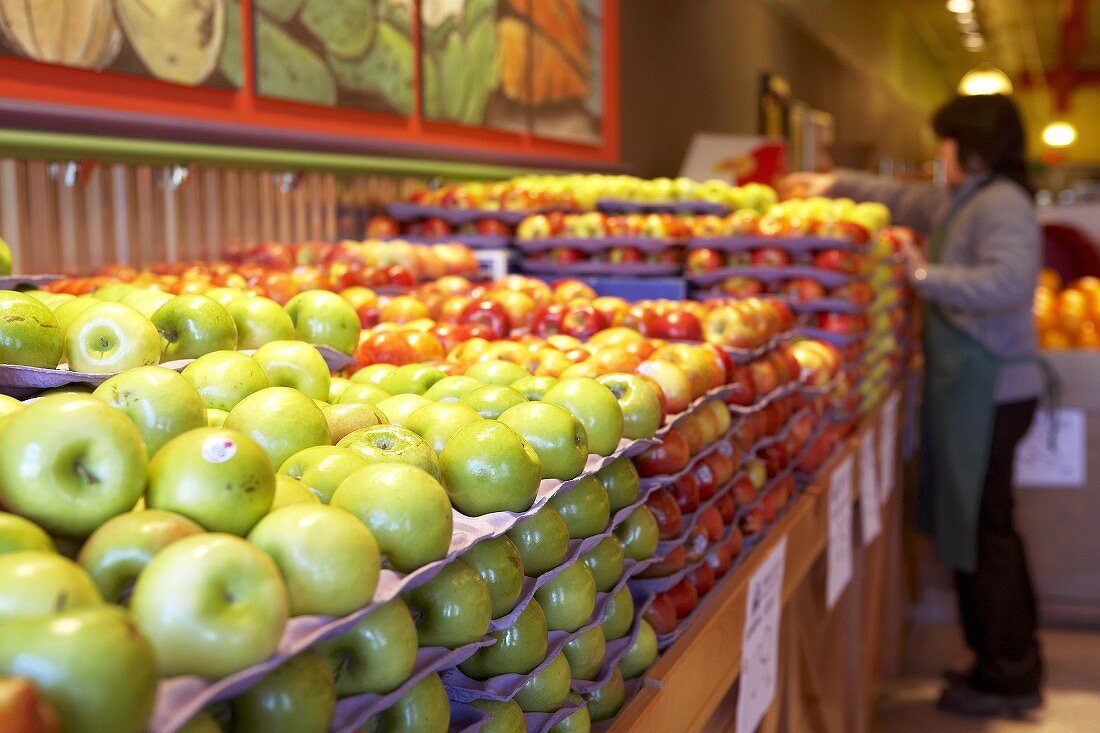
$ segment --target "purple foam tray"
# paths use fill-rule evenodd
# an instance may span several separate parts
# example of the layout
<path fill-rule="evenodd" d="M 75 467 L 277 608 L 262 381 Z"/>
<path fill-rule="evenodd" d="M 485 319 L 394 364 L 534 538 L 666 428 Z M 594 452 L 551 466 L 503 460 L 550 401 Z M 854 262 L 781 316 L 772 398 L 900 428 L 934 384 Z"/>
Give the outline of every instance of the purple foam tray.
<path fill-rule="evenodd" d="M 15 290 L 22 287 L 30 287 L 35 288 L 67 277 L 61 274 L 39 274 L 37 275 L 15 275 L 0 277 L 0 290 Z"/>
<path fill-rule="evenodd" d="M 840 334 L 814 327 L 808 326 L 796 326 L 795 330 L 798 335 L 804 338 L 819 340 L 841 348 L 851 345 L 865 339 L 869 335 L 865 330 L 854 334 Z"/>
<path fill-rule="evenodd" d="M 451 719 L 448 733 L 478 733 L 491 719 L 490 715 L 468 704 L 456 701 L 450 701 Z"/>
<path fill-rule="evenodd" d="M 863 314 L 868 312 L 868 307 L 856 304 L 849 300 L 840 298 L 827 298 L 811 300 L 798 300 L 788 296 L 774 295 L 773 297 L 787 302 L 793 312 L 798 315 L 810 313 L 835 312 L 840 313 Z"/>
<path fill-rule="evenodd" d="M 545 212 L 533 210 L 488 210 L 431 206 L 400 202 L 388 205 L 387 210 L 389 215 L 396 220 L 406 222 L 429 218 L 439 218 L 454 226 L 459 226 L 483 219 L 490 219 L 515 226 L 531 215 Z"/>
<path fill-rule="evenodd" d="M 578 275 L 609 276 L 613 275 L 628 276 L 666 276 L 679 275 L 683 268 L 679 265 L 669 265 L 649 263 L 621 264 L 593 261 L 583 261 L 571 264 L 561 264 L 528 260 L 521 263 L 521 268 L 528 273 L 558 276 L 574 276 Z"/>
<path fill-rule="evenodd" d="M 648 253 L 660 252 L 683 243 L 679 240 L 671 238 L 628 236 L 603 236 L 584 238 L 559 237 L 531 240 L 515 240 L 515 247 L 524 253 L 536 253 L 558 248 L 576 249 L 588 253 L 595 253 L 618 247 L 632 247 Z"/>
<path fill-rule="evenodd" d="M 781 236 L 747 235 L 743 236 L 707 237 L 693 237 L 688 242 L 688 249 L 712 249 L 728 252 L 738 252 L 767 247 L 775 247 L 791 253 L 799 253 L 825 249 L 841 249 L 849 251 L 863 251 L 861 247 L 850 240 L 843 238 L 804 236 L 785 237 Z"/>
<path fill-rule="evenodd" d="M 813 280 L 828 288 L 840 287 L 860 279 L 858 275 L 827 270 L 804 265 L 790 265 L 781 267 L 771 266 L 743 266 L 727 267 L 705 273 L 688 276 L 688 281 L 693 285 L 705 288 L 717 284 L 730 277 L 744 277 L 767 283 L 798 278 L 804 278 Z"/>
<path fill-rule="evenodd" d="M 597 204 L 597 209 L 606 214 L 653 213 L 698 214 L 724 216 L 732 212 L 730 207 L 712 202 L 699 200 L 668 202 L 640 202 L 628 200 L 612 199 L 598 199 Z"/>
<path fill-rule="evenodd" d="M 403 236 L 392 238 L 412 243 L 427 245 L 454 244 L 461 244 L 473 249 L 500 249 L 507 248 L 512 241 L 512 237 L 505 235 L 455 233 L 445 237 L 435 238 L 412 236 Z"/>
<path fill-rule="evenodd" d="M 625 708 L 632 698 L 636 696 L 641 689 L 645 687 L 650 687 L 661 688 L 660 681 L 647 678 L 643 677 L 625 681 L 625 690 L 623 707 Z M 590 729 L 590 733 L 608 733 L 611 729 L 615 722 L 615 717 L 592 724 Z"/>

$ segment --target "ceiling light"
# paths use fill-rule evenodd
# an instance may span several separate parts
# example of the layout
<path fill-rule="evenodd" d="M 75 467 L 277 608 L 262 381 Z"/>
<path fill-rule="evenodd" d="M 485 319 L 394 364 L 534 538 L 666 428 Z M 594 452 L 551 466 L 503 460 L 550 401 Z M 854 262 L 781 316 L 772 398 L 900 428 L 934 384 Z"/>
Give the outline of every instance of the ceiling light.
<path fill-rule="evenodd" d="M 961 13 L 972 13 L 974 9 L 974 4 L 973 0 L 947 0 L 946 6 L 948 11 L 958 14 Z"/>
<path fill-rule="evenodd" d="M 1055 121 L 1047 125 L 1042 132 L 1042 139 L 1045 144 L 1051 147 L 1067 147 L 1073 144 L 1077 137 L 1077 133 L 1076 129 L 1072 124 L 1062 121 Z"/>
<path fill-rule="evenodd" d="M 1011 94 L 1013 90 L 1011 82 L 1007 75 L 998 69 L 988 65 L 983 65 L 965 74 L 959 83 L 958 90 L 960 94 L 969 95 Z"/>

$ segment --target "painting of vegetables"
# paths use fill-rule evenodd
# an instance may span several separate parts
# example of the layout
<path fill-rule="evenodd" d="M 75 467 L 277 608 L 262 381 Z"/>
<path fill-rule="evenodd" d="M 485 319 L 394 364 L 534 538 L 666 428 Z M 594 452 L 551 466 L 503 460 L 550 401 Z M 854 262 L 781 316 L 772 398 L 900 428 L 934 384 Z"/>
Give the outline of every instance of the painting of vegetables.
<path fill-rule="evenodd" d="M 0 0 L 0 52 L 23 57 L 36 61 L 98 71 L 109 71 L 141 76 L 181 85 L 239 88 L 241 75 L 240 8 L 238 0 L 33 0 Z"/>

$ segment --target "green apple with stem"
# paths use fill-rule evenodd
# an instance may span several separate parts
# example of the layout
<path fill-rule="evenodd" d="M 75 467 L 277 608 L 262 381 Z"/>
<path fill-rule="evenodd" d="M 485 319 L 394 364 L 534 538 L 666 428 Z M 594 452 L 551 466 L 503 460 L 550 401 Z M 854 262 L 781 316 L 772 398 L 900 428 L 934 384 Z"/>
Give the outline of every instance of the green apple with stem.
<path fill-rule="evenodd" d="M 54 542 L 44 530 L 36 524 L 20 516 L 0 511 L 0 555 L 23 551 L 58 552 Z"/>
<path fill-rule="evenodd" d="M 156 554 L 136 581 L 131 599 L 131 608 L 138 627 L 154 648 L 159 676 L 196 675 L 217 680 L 264 660 L 275 652 L 288 617 L 289 603 L 285 584 L 274 561 L 259 548 L 236 536 L 219 533 L 194 535 L 171 544 Z"/>
<path fill-rule="evenodd" d="M 362 384 L 371 384 L 375 386 L 379 386 L 382 380 L 391 372 L 395 370 L 398 366 L 391 364 L 371 364 L 355 372 L 350 378 L 353 383 Z"/>
<path fill-rule="evenodd" d="M 522 559 L 525 574 L 530 577 L 536 577 L 561 564 L 569 550 L 569 535 L 568 528 L 559 514 L 550 507 L 545 507 L 532 515 L 523 519 L 505 533 L 516 547 Z"/>
<path fill-rule="evenodd" d="M 536 668 L 546 656 L 548 645 L 548 628 L 542 609 L 536 601 L 530 600 L 511 627 L 490 633 L 495 640 L 493 645 L 480 648 L 468 659 L 458 666 L 465 675 L 474 679 L 483 680 L 502 674 L 527 674 Z"/>
<path fill-rule="evenodd" d="M 632 504 L 638 499 L 639 491 L 639 475 L 632 461 L 624 456 L 620 456 L 602 468 L 596 473 L 596 477 L 608 494 L 611 512 L 616 512 Z"/>
<path fill-rule="evenodd" d="M 584 695 L 589 713 L 592 722 L 598 722 L 609 719 L 615 716 L 623 705 L 625 698 L 625 687 L 622 673 L 617 666 L 613 671 L 609 680 L 601 687 Z"/>
<path fill-rule="evenodd" d="M 98 607 L 68 610 L 41 617 L 8 622 L 0 636 L 0 677 L 22 677 L 32 682 L 37 692 L 57 715 L 62 730 L 68 733 L 144 733 L 152 714 L 157 682 L 157 671 L 153 651 L 126 611 L 116 606 L 103 605 Z"/>
<path fill-rule="evenodd" d="M 309 504 L 318 505 L 322 504 L 320 498 L 303 483 L 297 479 L 281 473 L 276 475 L 275 493 L 271 506 L 268 511 L 268 515 L 283 507 L 296 504 Z"/>
<path fill-rule="evenodd" d="M 238 335 L 238 349 L 257 349 L 270 342 L 293 340 L 295 336 L 294 324 L 285 310 L 276 301 L 263 297 L 239 297 L 222 304 L 234 322 Z"/>
<path fill-rule="evenodd" d="M 571 479 L 579 475 L 583 471 L 588 458 L 588 438 L 586 430 L 579 420 L 563 408 L 545 402 L 523 402 L 504 411 L 498 419 L 523 437 L 539 457 L 542 470 L 542 478 Z"/>
<path fill-rule="evenodd" d="M 403 463 L 417 467 L 427 472 L 437 480 L 441 479 L 440 461 L 432 447 L 421 437 L 409 429 L 393 425 L 384 424 L 354 431 L 338 442 L 338 447 L 346 448 L 370 463 Z"/>
<path fill-rule="evenodd" d="M 452 508 L 443 487 L 428 473 L 412 465 L 397 463 L 374 463 L 354 472 L 343 481 L 333 495 L 330 504 L 349 511 L 361 520 L 373 534 L 389 567 L 402 572 L 410 572 L 426 564 L 445 557 L 450 547 L 453 528 Z"/>
<path fill-rule="evenodd" d="M 383 377 L 379 385 L 383 389 L 393 395 L 404 394 L 415 394 L 422 395 L 437 382 L 444 378 L 445 374 L 437 368 L 431 365 L 414 363 L 400 366 Z"/>
<path fill-rule="evenodd" d="M 625 637 L 629 633 L 634 621 L 634 603 L 633 598 L 628 587 L 624 585 L 608 599 L 604 607 L 601 623 L 606 641 L 612 641 Z"/>
<path fill-rule="evenodd" d="M 510 387 L 501 385 L 485 385 L 469 392 L 460 399 L 460 403 L 478 412 L 483 418 L 495 420 L 506 410 L 526 401 L 520 393 Z"/>
<path fill-rule="evenodd" d="M 520 379 L 510 385 L 512 389 L 516 390 L 526 399 L 530 401 L 540 401 L 548 390 L 558 383 L 558 379 L 548 375 L 532 375 Z"/>
<path fill-rule="evenodd" d="M 548 733 L 590 733 L 591 723 L 587 707 L 580 695 L 570 694 L 566 706 L 578 708 L 567 717 L 549 729 Z"/>
<path fill-rule="evenodd" d="M 331 724 L 336 704 L 336 691 L 332 672 L 322 657 L 312 650 L 308 649 L 292 657 L 265 675 L 253 686 L 229 702 L 232 712 L 233 729 L 235 733 L 268 733 L 275 730 L 285 733 L 327 733 Z"/>
<path fill-rule="evenodd" d="M 105 600 L 114 603 L 123 603 L 140 573 L 160 550 L 178 540 L 205 532 L 199 524 L 179 514 L 154 508 L 120 514 L 104 523 L 89 537 L 80 550 L 77 560 L 95 583 Z"/>
<path fill-rule="evenodd" d="M 540 672 L 528 678 L 513 698 L 524 712 L 553 712 L 564 706 L 569 695 L 571 680 L 571 672 L 568 661 L 563 652 L 559 652 Z"/>
<path fill-rule="evenodd" d="M 271 386 L 290 387 L 313 399 L 323 400 L 327 398 L 331 382 L 331 377 L 328 366 L 321 354 L 310 344 L 300 341 L 272 341 L 258 348 L 253 357 L 260 365 L 266 373 Z"/>
<path fill-rule="evenodd" d="M 393 396 L 385 390 L 373 384 L 351 382 L 341 391 L 340 395 L 332 404 L 366 404 L 374 406 Z"/>
<path fill-rule="evenodd" d="M 481 416 L 471 409 L 460 404 L 454 403 L 431 402 L 414 411 L 405 421 L 404 427 L 421 436 L 438 454 L 442 453 L 445 447 L 455 433 L 465 426 L 482 421 Z"/>
<path fill-rule="evenodd" d="M 318 642 L 314 648 L 327 661 L 335 676 L 337 692 L 340 697 L 369 693 L 386 694 L 396 689 L 408 679 L 414 669 L 418 648 L 418 640 L 416 626 L 408 607 L 399 596 L 372 611 L 349 630 L 335 637 Z"/>
<path fill-rule="evenodd" d="M 323 504 L 328 504 L 340 483 L 354 472 L 369 464 L 366 460 L 347 448 L 335 446 L 314 446 L 295 453 L 280 467 L 279 472 L 297 480 L 304 484 Z"/>
<path fill-rule="evenodd" d="M 109 518 L 130 510 L 141 496 L 146 484 L 147 453 L 140 433 L 129 418 L 90 395 L 59 395 L 44 398 L 7 417 L 4 429 L 0 434 L 0 504 L 10 511 L 30 519 L 52 535 L 85 537 Z"/>
<path fill-rule="evenodd" d="M 372 405 L 364 403 L 353 402 L 349 403 L 333 404 L 320 406 L 328 425 L 331 440 L 337 443 L 351 433 L 361 429 L 386 424 L 386 418 L 380 411 Z"/>
<path fill-rule="evenodd" d="M 103 301 L 91 296 L 79 296 L 73 299 L 57 305 L 53 310 L 55 316 L 63 337 L 71 322 L 78 314 L 91 307 L 99 304 Z"/>
<path fill-rule="evenodd" d="M 131 307 L 113 302 L 102 302 L 86 309 L 74 316 L 65 332 L 64 349 L 71 371 L 98 374 L 111 374 L 142 366 L 158 364 L 161 356 L 160 336 L 150 320 Z"/>
<path fill-rule="evenodd" d="M 274 466 L 281 466 L 290 456 L 307 447 L 332 444 L 325 414 L 311 399 L 297 390 L 286 387 L 269 387 L 246 397 L 231 410 L 225 422 L 225 427 L 237 430 L 249 436 L 265 450 Z"/>
<path fill-rule="evenodd" d="M 30 366 L 52 369 L 57 366 L 62 356 L 64 334 L 54 313 L 42 302 L 24 294 L 13 291 L 0 291 L 0 363 Z"/>
<path fill-rule="evenodd" d="M 278 566 L 287 586 L 291 615 L 319 615 L 342 616 L 369 604 L 377 587 L 381 565 L 378 545 L 370 531 L 359 519 L 343 509 L 317 503 L 285 506 L 261 519 L 248 535 L 248 540 L 269 554 Z"/>
<path fill-rule="evenodd" d="M 464 374 L 486 385 L 498 385 L 505 386 L 510 385 L 519 380 L 530 376 L 529 372 L 516 364 L 505 360 L 490 360 L 472 364 Z"/>
<path fill-rule="evenodd" d="M 214 408 L 228 412 L 247 396 L 271 386 L 266 373 L 261 365 L 253 357 L 234 351 L 216 351 L 201 356 L 186 366 L 180 374 L 197 389 L 205 405 L 209 408 Z"/>
<path fill-rule="evenodd" d="M 609 389 L 619 403 L 623 417 L 623 437 L 634 440 L 652 438 L 663 421 L 664 415 L 659 396 L 651 385 L 640 375 L 621 373 L 598 376 L 597 381 Z"/>
<path fill-rule="evenodd" d="M 607 494 L 594 476 L 588 475 L 579 480 L 575 485 L 560 492 L 550 499 L 549 506 L 560 514 L 568 527 L 571 539 L 581 539 L 599 534 L 606 529 L 610 520 L 610 506 Z"/>
<path fill-rule="evenodd" d="M 205 427 L 190 431 L 172 440 L 159 451 L 149 465 L 149 482 L 145 498 L 148 507 L 177 513 L 193 520 L 210 532 L 223 532 L 244 536 L 269 511 L 275 495 L 275 474 L 270 460 L 260 445 L 241 432 L 228 428 Z"/>
<path fill-rule="evenodd" d="M 586 565 L 578 560 L 574 562 L 559 573 L 535 592 L 535 598 L 541 606 L 546 616 L 548 628 L 552 630 L 576 631 L 588 622 L 593 613 L 596 599 L 596 592 L 594 580 Z"/>
<path fill-rule="evenodd" d="M 654 628 L 644 619 L 640 619 L 638 634 L 618 664 L 619 669 L 625 679 L 631 679 L 641 676 L 655 662 L 658 655 L 658 643 Z"/>
<path fill-rule="evenodd" d="M 54 552 L 29 551 L 0 554 L 0 627 L 9 620 L 47 615 L 70 609 L 101 605 L 104 600 L 90 577 L 77 563 Z"/>
<path fill-rule="evenodd" d="M 521 594 L 524 578 L 524 570 L 522 560 L 514 544 L 506 536 L 484 539 L 468 548 L 463 557 L 481 576 L 488 586 L 492 602 L 492 618 L 496 619 L 509 613 L 515 606 Z"/>
<path fill-rule="evenodd" d="M 121 298 L 118 302 L 132 307 L 146 317 L 151 319 L 154 313 L 174 297 L 172 294 L 159 290 L 150 288 L 131 292 Z"/>
<path fill-rule="evenodd" d="M 206 423 L 208 427 L 222 427 L 228 415 L 227 411 L 215 408 L 206 408 Z"/>
<path fill-rule="evenodd" d="M 169 440 L 187 431 L 207 425 L 206 407 L 199 393 L 191 383 L 177 372 L 160 366 L 146 366 L 129 370 L 111 377 L 95 389 L 93 395 L 127 415 L 132 420 L 144 439 L 149 455 L 154 455 Z"/>
<path fill-rule="evenodd" d="M 614 534 L 620 539 L 626 557 L 633 560 L 640 561 L 649 558 L 656 552 L 659 540 L 659 528 L 655 518 L 648 506 L 642 505 L 633 510 L 627 518 L 614 529 Z"/>
<path fill-rule="evenodd" d="M 204 295 L 191 293 L 176 296 L 159 308 L 151 318 L 160 335 L 162 343 L 162 359 L 166 361 L 193 358 L 215 351 L 224 350 L 236 350 L 238 341 L 236 325 L 223 306 Z"/>
<path fill-rule="evenodd" d="M 482 420 L 461 428 L 450 438 L 440 457 L 443 483 L 455 508 L 468 516 L 477 516 L 498 511 L 522 512 L 530 508 L 534 503 L 541 478 L 541 466 L 537 454 L 521 436 L 505 424 L 494 420 Z"/>
<path fill-rule="evenodd" d="M 294 324 L 296 338 L 307 343 L 327 345 L 346 354 L 352 354 L 357 347 L 361 328 L 361 323 L 355 308 L 345 299 L 334 292 L 323 290 L 309 290 L 296 295 L 286 304 L 285 309 Z"/>
<path fill-rule="evenodd" d="M 411 414 L 422 407 L 433 403 L 419 395 L 411 394 L 397 394 L 379 401 L 376 406 L 385 416 L 392 425 L 403 426 Z"/>
<path fill-rule="evenodd" d="M 479 381 L 468 376 L 460 375 L 451 375 L 443 378 L 433 384 L 423 393 L 424 397 L 435 402 L 453 403 L 458 401 L 465 395 L 483 386 Z"/>
<path fill-rule="evenodd" d="M 606 456 L 612 454 L 617 448 L 623 432 L 623 416 L 621 407 L 615 397 L 608 388 L 593 379 L 582 377 L 561 380 L 543 395 L 543 401 L 565 408 L 581 421 L 587 431 L 590 451 L 599 455 Z"/>
<path fill-rule="evenodd" d="M 482 733 L 526 733 L 527 727 L 522 710 L 514 700 L 499 701 L 486 699 L 474 699 L 469 704 L 473 707 L 489 715 L 490 719 L 479 728 Z"/>
<path fill-rule="evenodd" d="M 606 651 L 606 643 L 602 628 L 597 625 L 566 642 L 563 647 L 563 651 L 569 663 L 573 679 L 595 680 L 602 667 Z"/>
<path fill-rule="evenodd" d="M 366 729 L 372 733 L 446 733 L 450 728 L 450 704 L 439 674 L 432 673 L 420 681 L 401 697 L 394 705 L 367 721 Z"/>
<path fill-rule="evenodd" d="M 594 547 L 581 556 L 581 560 L 589 569 L 593 576 L 598 592 L 610 592 L 615 585 L 621 578 L 624 566 L 625 554 L 621 541 L 613 533 L 604 538 Z"/>
<path fill-rule="evenodd" d="M 403 594 L 416 620 L 420 646 L 441 646 L 453 649 L 479 640 L 487 633 L 491 618 L 491 600 L 488 588 L 478 572 L 460 557 L 454 559 L 429 581 Z"/>

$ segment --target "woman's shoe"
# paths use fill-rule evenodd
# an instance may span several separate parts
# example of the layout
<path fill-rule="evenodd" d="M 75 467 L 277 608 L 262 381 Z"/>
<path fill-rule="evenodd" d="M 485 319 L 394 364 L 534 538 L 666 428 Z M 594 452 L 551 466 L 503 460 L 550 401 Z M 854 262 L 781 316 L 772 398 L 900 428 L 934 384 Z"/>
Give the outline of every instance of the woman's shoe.
<path fill-rule="evenodd" d="M 995 717 L 1021 718 L 1042 707 L 1042 698 L 1040 694 L 1006 695 L 979 691 L 963 684 L 949 686 L 942 694 L 937 705 L 940 710 L 965 716 L 986 718 Z"/>

